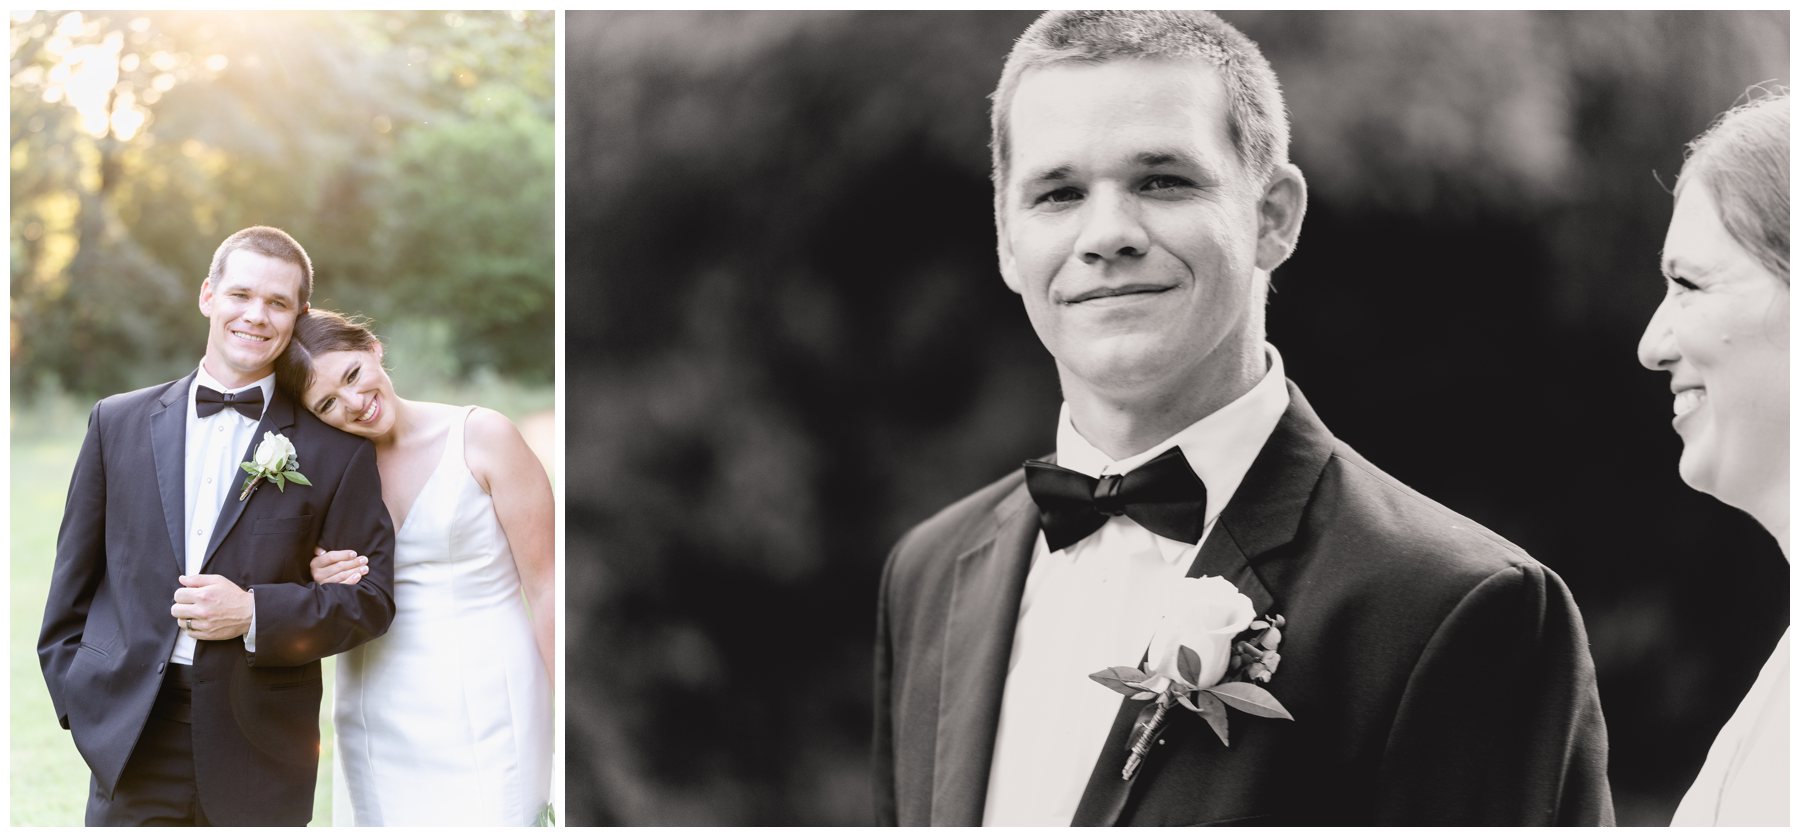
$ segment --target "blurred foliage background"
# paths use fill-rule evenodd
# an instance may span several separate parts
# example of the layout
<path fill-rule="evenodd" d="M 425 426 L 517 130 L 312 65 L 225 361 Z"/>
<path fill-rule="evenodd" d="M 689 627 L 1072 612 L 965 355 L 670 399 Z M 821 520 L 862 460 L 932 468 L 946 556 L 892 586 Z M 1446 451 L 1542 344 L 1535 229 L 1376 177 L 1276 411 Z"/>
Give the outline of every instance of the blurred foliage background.
<path fill-rule="evenodd" d="M 316 266 L 313 305 L 369 315 L 384 340 L 397 389 L 411 398 L 486 405 L 512 417 L 556 474 L 555 389 L 555 14 L 548 12 L 237 13 L 231 12 L 10 12 L 10 116 L 11 623 L 12 823 L 27 825 L 80 823 L 88 773 L 51 711 L 34 652 L 64 495 L 90 406 L 97 397 L 173 379 L 193 369 L 204 352 L 206 328 L 196 300 L 214 248 L 232 231 L 258 223 L 284 227 L 306 247 Z M 330 763 L 325 761 L 314 814 L 328 824 Z"/>
<path fill-rule="evenodd" d="M 176 377 L 196 362 L 205 345 L 195 301 L 213 249 L 228 233 L 253 224 L 272 224 L 293 233 L 315 261 L 315 305 L 373 315 L 402 360 L 440 364 L 443 378 L 464 378 L 478 370 L 553 385 L 555 164 L 554 17 L 551 13 L 16 13 L 11 16 L 11 361 L 15 396 L 49 388 L 94 396 Z"/>
<path fill-rule="evenodd" d="M 878 573 L 890 546 L 910 524 L 1051 448 L 1059 394 L 1052 364 L 995 269 L 985 107 L 1009 46 L 1036 13 L 569 13 L 566 19 L 568 468 L 581 479 L 569 498 L 570 824 L 848 824 L 868 822 L 871 654 Z M 1293 377 L 1335 433 L 1399 478 L 1519 543 L 1568 581 L 1585 614 L 1612 739 L 1611 773 L 1620 824 L 1664 824 L 1787 622 L 1788 564 L 1755 522 L 1680 483 L 1666 377 L 1638 367 L 1634 345 L 1663 291 L 1657 263 L 1684 145 L 1756 83 L 1789 81 L 1787 13 L 1224 13 L 1265 49 L 1289 95 L 1296 161 L 1311 182 L 1311 205 L 1296 257 L 1276 273 L 1269 327 Z"/>

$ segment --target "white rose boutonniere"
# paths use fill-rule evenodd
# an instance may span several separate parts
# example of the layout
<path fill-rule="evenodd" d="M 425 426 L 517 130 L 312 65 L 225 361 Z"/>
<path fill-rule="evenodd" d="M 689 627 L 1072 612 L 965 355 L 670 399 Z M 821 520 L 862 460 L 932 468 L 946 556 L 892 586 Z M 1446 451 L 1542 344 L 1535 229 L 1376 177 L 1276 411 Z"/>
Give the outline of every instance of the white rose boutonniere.
<path fill-rule="evenodd" d="M 240 502 L 245 501 L 263 480 L 273 481 L 281 492 L 285 492 L 285 484 L 289 482 L 310 487 L 310 482 L 298 469 L 297 454 L 293 445 L 284 435 L 266 431 L 264 437 L 255 450 L 251 461 L 241 463 L 240 467 L 251 476 L 239 497 Z"/>
<path fill-rule="evenodd" d="M 1279 664 L 1278 646 L 1285 621 L 1279 614 L 1257 619 L 1252 602 L 1226 580 L 1217 577 L 1181 578 L 1164 596 L 1144 667 L 1115 666 L 1089 675 L 1093 680 L 1132 699 L 1147 702 L 1134 727 L 1122 778 L 1131 779 L 1163 726 L 1168 708 L 1177 703 L 1204 718 L 1223 744 L 1229 746 L 1227 706 L 1255 716 L 1293 720 L 1284 706 L 1257 683 L 1268 683 Z"/>

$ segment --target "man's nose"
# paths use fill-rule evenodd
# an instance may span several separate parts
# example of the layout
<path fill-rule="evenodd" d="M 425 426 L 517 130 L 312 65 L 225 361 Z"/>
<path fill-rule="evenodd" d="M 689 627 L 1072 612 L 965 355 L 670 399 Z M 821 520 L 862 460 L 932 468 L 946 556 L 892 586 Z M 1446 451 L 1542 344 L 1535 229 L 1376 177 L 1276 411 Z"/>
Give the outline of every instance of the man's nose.
<path fill-rule="evenodd" d="M 1665 295 L 1648 322 L 1638 344 L 1637 353 L 1640 364 L 1651 371 L 1662 371 L 1679 359 L 1680 353 L 1670 323 L 1671 296 Z"/>
<path fill-rule="evenodd" d="M 266 304 L 259 300 L 252 300 L 245 308 L 242 315 L 242 319 L 252 322 L 262 322 L 266 320 Z"/>
<path fill-rule="evenodd" d="M 1122 258 L 1142 256 L 1148 249 L 1148 236 L 1139 216 L 1140 209 L 1135 202 L 1115 189 L 1096 189 L 1091 193 L 1083 211 L 1082 225 L 1076 247 L 1082 261 L 1090 265 Z"/>

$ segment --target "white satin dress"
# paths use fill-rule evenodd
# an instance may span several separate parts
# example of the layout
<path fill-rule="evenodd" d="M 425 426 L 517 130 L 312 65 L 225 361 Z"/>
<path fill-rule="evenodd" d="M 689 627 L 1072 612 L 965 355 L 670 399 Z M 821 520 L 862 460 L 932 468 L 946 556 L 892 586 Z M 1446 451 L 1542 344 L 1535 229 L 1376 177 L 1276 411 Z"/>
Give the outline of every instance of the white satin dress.
<path fill-rule="evenodd" d="M 553 742 L 552 688 L 534 639 L 511 550 L 489 496 L 466 467 L 463 430 L 472 407 L 453 423 L 441 458 L 396 534 L 395 617 L 387 634 L 337 657 L 335 715 L 336 745 L 333 798 L 334 825 L 532 825 L 548 801 Z"/>
<path fill-rule="evenodd" d="M 1671 826 L 1787 826 L 1791 792 L 1789 752 L 1790 708 L 1790 657 L 1789 632 L 1785 632 L 1748 693 L 1716 738 L 1699 773 L 1675 813 Z"/>

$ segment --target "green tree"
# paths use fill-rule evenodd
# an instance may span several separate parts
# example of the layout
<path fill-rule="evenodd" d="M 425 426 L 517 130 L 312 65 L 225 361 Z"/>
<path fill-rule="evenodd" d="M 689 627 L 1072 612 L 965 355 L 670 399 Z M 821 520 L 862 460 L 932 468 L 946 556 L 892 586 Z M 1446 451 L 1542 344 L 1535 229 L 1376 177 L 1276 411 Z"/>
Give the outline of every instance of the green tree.
<path fill-rule="evenodd" d="M 554 17 L 547 13 L 65 13 L 36 13 L 12 18 L 12 354 L 15 388 L 55 383 L 86 395 L 113 391 L 179 374 L 203 351 L 194 302 L 213 247 L 232 230 L 258 223 L 282 226 L 306 245 L 316 263 L 316 304 L 368 313 L 387 323 L 424 317 L 447 326 L 458 371 L 487 366 L 507 375 L 545 381 L 551 377 L 554 262 Z"/>

